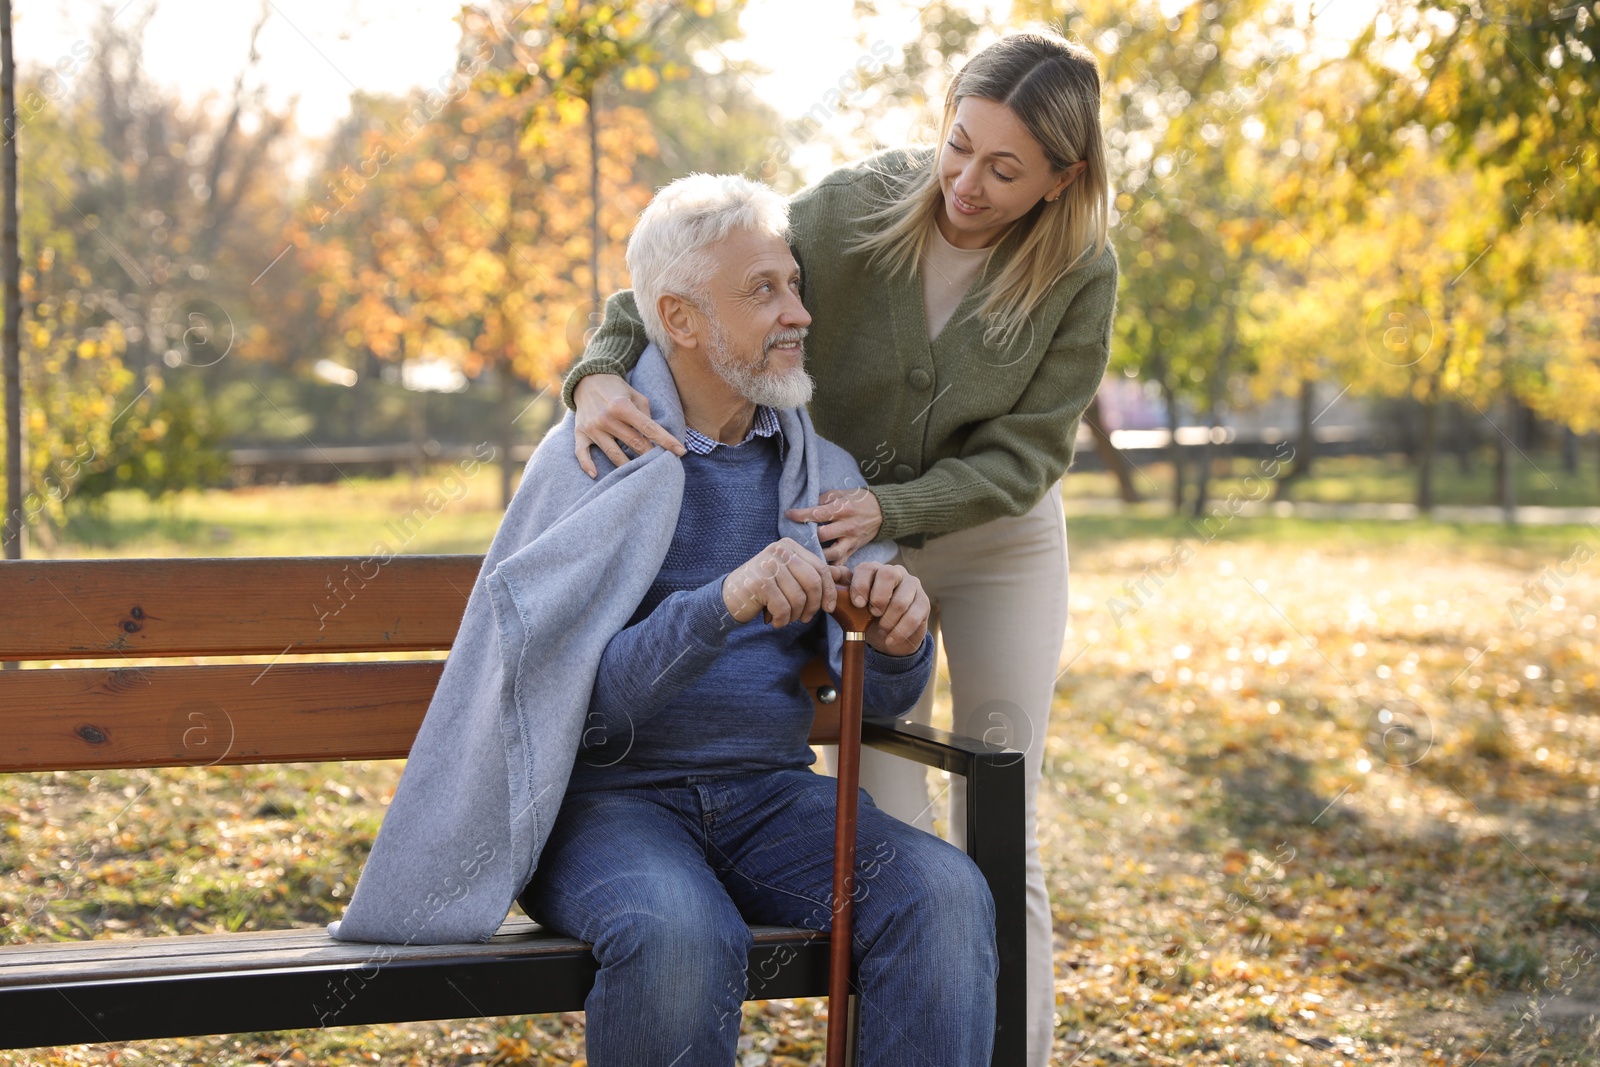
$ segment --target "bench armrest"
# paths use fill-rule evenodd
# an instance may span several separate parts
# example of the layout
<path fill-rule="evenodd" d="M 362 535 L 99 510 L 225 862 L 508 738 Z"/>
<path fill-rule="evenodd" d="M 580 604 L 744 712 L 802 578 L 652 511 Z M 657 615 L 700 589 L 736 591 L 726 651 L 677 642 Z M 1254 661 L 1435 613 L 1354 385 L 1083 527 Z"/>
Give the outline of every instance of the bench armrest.
<path fill-rule="evenodd" d="M 929 766 L 970 778 L 974 761 L 985 760 L 997 765 L 1016 764 L 1020 772 L 1022 753 L 1014 750 L 996 747 L 988 742 L 902 719 L 888 720 L 864 719 L 862 725 L 863 743 Z"/>
<path fill-rule="evenodd" d="M 994 902 L 999 973 L 997 984 L 997 1024 L 992 1064 L 1020 1064 L 1025 1060 L 1026 995 L 1026 825 L 1024 753 L 906 720 L 863 721 L 861 743 L 966 778 L 966 850 L 986 879 Z"/>

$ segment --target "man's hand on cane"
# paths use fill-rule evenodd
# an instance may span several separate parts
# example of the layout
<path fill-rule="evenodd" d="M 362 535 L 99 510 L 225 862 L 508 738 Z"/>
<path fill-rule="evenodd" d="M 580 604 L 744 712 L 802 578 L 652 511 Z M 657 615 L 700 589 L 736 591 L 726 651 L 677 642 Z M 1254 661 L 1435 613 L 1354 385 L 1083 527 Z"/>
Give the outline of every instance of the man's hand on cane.
<path fill-rule="evenodd" d="M 744 623 L 760 614 L 775 627 L 785 626 L 794 621 L 809 622 L 819 610 L 831 612 L 837 604 L 837 584 L 849 581 L 851 572 L 845 567 L 828 563 L 792 539 L 786 537 L 772 543 L 728 575 L 723 581 L 723 600 L 728 611 L 737 622 Z"/>
<path fill-rule="evenodd" d="M 851 601 L 857 605 L 869 607 L 874 619 L 865 632 L 866 643 L 881 653 L 896 656 L 910 655 L 919 649 L 926 633 L 931 611 L 931 603 L 919 580 L 902 566 L 868 561 L 855 567 L 849 579 Z"/>
<path fill-rule="evenodd" d="M 872 620 L 865 632 L 867 643 L 882 654 L 900 656 L 916 653 L 926 633 L 932 604 L 918 579 L 901 566 L 867 561 L 854 569 L 827 562 L 788 537 L 772 543 L 728 575 L 723 582 L 723 601 L 731 616 L 741 624 L 761 615 L 776 628 L 794 621 L 809 622 L 818 610 L 833 612 L 841 586 L 848 586 L 853 604 L 870 609 Z"/>

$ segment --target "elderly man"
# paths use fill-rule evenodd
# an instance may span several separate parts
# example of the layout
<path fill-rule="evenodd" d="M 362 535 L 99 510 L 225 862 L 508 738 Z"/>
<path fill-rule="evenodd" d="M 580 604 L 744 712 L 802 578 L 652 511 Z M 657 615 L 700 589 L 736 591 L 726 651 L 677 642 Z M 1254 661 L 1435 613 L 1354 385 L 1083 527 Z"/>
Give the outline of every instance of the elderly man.
<path fill-rule="evenodd" d="M 809 769 L 812 705 L 799 679 L 801 666 L 826 647 L 837 578 L 877 616 L 867 634 L 865 705 L 869 714 L 897 716 L 915 704 L 932 667 L 928 596 L 903 568 L 865 561 L 849 572 L 780 533 L 780 480 L 791 448 L 778 412 L 804 406 L 813 385 L 803 366 L 803 341 L 810 318 L 799 298 L 799 269 L 788 248 L 786 205 L 770 188 L 738 178 L 695 175 L 665 186 L 643 214 L 627 248 L 628 263 L 647 333 L 669 367 L 685 421 L 682 502 L 665 560 L 625 628 L 609 640 L 599 661 L 578 758 L 533 878 L 518 900 L 537 922 L 592 943 L 601 968 L 586 1004 L 590 1067 L 725 1067 L 734 1063 L 753 923 L 829 928 L 836 782 Z M 974 864 L 955 847 L 878 810 L 864 791 L 861 796 L 853 953 L 860 981 L 862 1067 L 988 1064 L 992 1042 L 996 964 L 992 897 Z"/>

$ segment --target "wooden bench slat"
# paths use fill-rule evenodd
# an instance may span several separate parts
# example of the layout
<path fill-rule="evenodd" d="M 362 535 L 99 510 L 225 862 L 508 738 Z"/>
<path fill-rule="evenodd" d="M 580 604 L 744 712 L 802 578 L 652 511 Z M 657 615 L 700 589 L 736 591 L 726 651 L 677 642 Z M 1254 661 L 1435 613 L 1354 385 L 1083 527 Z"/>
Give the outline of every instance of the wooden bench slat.
<path fill-rule="evenodd" d="M 825 687 L 831 688 L 831 678 L 822 657 L 818 656 L 805 664 L 801 671 L 800 681 L 812 698 L 814 713 L 808 744 L 813 745 L 837 745 L 839 737 L 840 706 L 837 700 L 831 703 L 823 703 L 818 697 L 819 690 Z"/>
<path fill-rule="evenodd" d="M 0 772 L 274 763 L 406 758 L 443 670 L 443 660 L 340 663 L 283 662 L 270 664 L 51 669 L 0 672 Z M 810 744 L 837 743 L 837 705 L 819 705 Z"/>
<path fill-rule="evenodd" d="M 165 656 L 442 650 L 452 643 L 483 558 L 477 554 L 364 558 L 338 557 L 19 561 L 0 563 L 0 605 L 5 605 L 5 625 L 0 634 L 0 660 Z"/>
<path fill-rule="evenodd" d="M 407 757 L 443 668 L 443 661 L 424 661 L 176 666 L 137 668 L 35 669 L 0 673 L 0 771 L 65 770 L 227 764 L 261 764 Z"/>

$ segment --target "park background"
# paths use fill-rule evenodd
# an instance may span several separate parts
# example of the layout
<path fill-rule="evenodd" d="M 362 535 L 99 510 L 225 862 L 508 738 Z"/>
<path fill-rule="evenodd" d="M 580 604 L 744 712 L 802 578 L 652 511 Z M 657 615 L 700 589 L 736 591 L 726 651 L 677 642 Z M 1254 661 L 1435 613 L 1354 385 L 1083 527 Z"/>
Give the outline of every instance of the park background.
<path fill-rule="evenodd" d="M 877 147 L 932 139 L 944 83 L 964 58 L 1009 28 L 1045 27 L 1086 44 L 1100 59 L 1120 288 L 1109 369 L 1066 483 L 1073 612 L 1046 756 L 1040 824 L 1057 925 L 1059 1063 L 1580 1064 L 1600 1060 L 1600 647 L 1600 64 L 1600 5 L 1506 2 L 964 3 L 589 2 L 221 5 L 18 3 L 22 417 L 5 444 L 25 465 L 8 528 L 28 557 L 483 552 L 605 294 L 625 284 L 624 239 L 655 188 L 690 170 L 747 173 L 787 191 Z M 0 785 L 0 918 L 7 942 L 320 924 L 340 914 L 401 766 L 379 763 L 8 776 Z M 0 1063 L 573 1063 L 582 1058 L 581 1015 L 1 1052 Z M 820 1004 L 749 1004 L 742 1064 L 810 1064 L 820 1052 Z M 462 479 L 459 459 L 496 455 Z"/>

